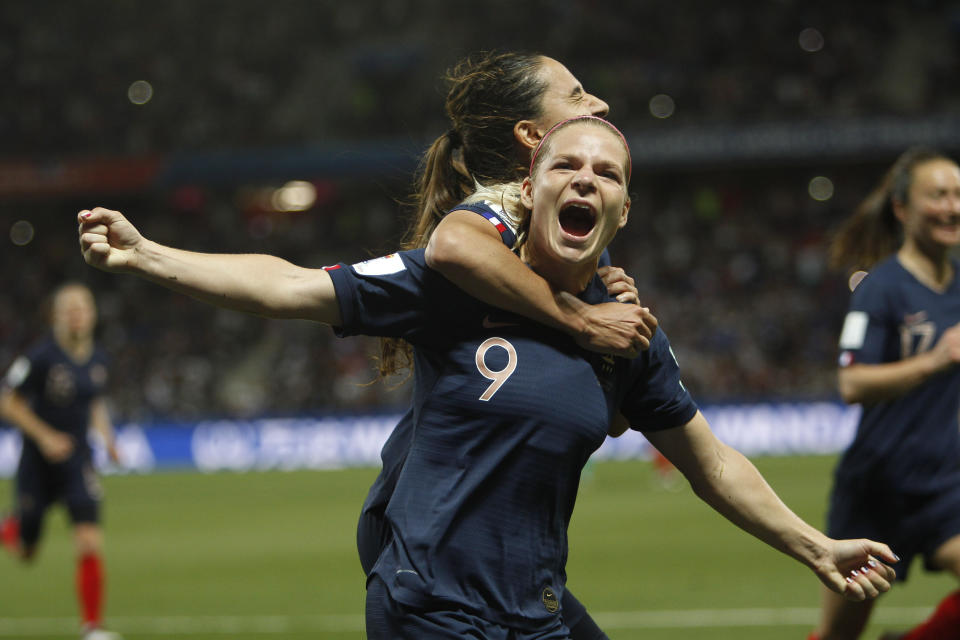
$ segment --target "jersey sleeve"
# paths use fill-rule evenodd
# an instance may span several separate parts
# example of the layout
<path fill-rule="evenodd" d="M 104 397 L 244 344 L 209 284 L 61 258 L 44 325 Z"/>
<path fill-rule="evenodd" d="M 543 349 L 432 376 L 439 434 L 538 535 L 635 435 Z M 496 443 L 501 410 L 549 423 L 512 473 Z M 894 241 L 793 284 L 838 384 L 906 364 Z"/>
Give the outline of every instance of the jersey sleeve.
<path fill-rule="evenodd" d="M 852 294 L 848 311 L 845 317 L 839 341 L 840 356 L 839 363 L 841 367 L 856 363 L 867 364 L 878 364 L 888 360 L 887 354 L 890 341 L 895 338 L 896 326 L 892 321 L 885 289 L 880 282 L 868 275 L 861 281 Z"/>
<path fill-rule="evenodd" d="M 17 357 L 8 369 L 3 378 L 3 386 L 28 395 L 39 393 L 42 389 L 45 366 L 41 351 L 35 348 L 24 354 Z"/>
<path fill-rule="evenodd" d="M 632 429 L 643 432 L 656 431 L 681 426 L 689 422 L 696 414 L 698 407 L 681 381 L 679 366 L 666 336 L 659 328 L 654 335 L 649 348 L 631 362 L 631 385 L 620 407 L 621 412 L 628 420 Z"/>
<path fill-rule="evenodd" d="M 387 337 L 403 337 L 417 321 L 424 319 L 424 310 L 420 274 L 411 256 L 395 253 L 351 265 L 342 263 L 326 268 L 333 282 L 341 315 L 341 325 L 334 329 L 339 336 L 362 335 L 373 335 Z"/>
<path fill-rule="evenodd" d="M 333 329 L 339 337 L 358 335 L 403 338 L 412 342 L 428 343 L 436 340 L 444 332 L 436 330 L 445 324 L 455 322 L 456 316 L 465 305 L 458 303 L 467 296 L 439 274 L 426 266 L 423 248 L 388 255 L 351 265 L 340 264 L 325 268 L 331 277 L 336 293 L 341 316 L 341 325 Z"/>
<path fill-rule="evenodd" d="M 507 247 L 512 249 L 517 239 L 517 230 L 515 225 L 511 219 L 499 207 L 495 207 L 485 202 L 477 202 L 459 205 L 453 210 L 459 210 L 470 211 L 479 215 L 486 219 L 499 233 L 503 242 Z"/>

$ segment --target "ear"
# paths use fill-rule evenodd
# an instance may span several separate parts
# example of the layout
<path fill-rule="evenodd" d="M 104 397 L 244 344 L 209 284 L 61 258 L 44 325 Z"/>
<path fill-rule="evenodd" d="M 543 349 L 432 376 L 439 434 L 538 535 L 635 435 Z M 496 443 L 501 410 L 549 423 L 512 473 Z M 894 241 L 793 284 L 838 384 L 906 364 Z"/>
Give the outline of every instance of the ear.
<path fill-rule="evenodd" d="M 532 182 L 529 176 L 523 179 L 521 186 L 521 197 L 520 195 L 521 204 L 527 209 L 531 211 L 533 210 L 533 205 Z"/>
<path fill-rule="evenodd" d="M 539 129 L 536 123 L 530 120 L 520 120 L 514 126 L 514 135 L 516 140 L 522 145 L 530 149 L 534 149 L 540 141 L 543 134 Z"/>
<path fill-rule="evenodd" d="M 891 202 L 892 211 L 897 220 L 903 225 L 906 223 L 907 213 L 906 209 L 906 205 L 902 202 L 892 197 Z"/>
<path fill-rule="evenodd" d="M 618 229 L 623 228 L 626 224 L 628 220 L 628 215 L 631 204 L 630 198 L 627 198 L 624 204 L 622 211 L 620 215 L 620 220 L 618 225 Z"/>

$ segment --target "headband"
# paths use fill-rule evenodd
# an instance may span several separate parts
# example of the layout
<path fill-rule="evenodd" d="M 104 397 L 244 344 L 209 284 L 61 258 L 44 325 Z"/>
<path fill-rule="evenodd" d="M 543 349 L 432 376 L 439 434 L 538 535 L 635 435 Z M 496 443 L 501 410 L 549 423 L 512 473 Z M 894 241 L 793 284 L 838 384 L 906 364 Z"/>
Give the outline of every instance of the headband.
<path fill-rule="evenodd" d="M 553 132 L 570 123 L 577 121 L 597 121 L 606 125 L 619 135 L 628 155 L 628 163 L 627 182 L 629 182 L 632 172 L 632 159 L 629 145 L 621 131 L 614 125 L 606 119 L 591 115 L 581 115 L 562 120 L 551 127 L 543 136 L 534 150 L 532 157 L 529 171 L 532 177 L 533 170 L 539 153 L 546 140 Z"/>

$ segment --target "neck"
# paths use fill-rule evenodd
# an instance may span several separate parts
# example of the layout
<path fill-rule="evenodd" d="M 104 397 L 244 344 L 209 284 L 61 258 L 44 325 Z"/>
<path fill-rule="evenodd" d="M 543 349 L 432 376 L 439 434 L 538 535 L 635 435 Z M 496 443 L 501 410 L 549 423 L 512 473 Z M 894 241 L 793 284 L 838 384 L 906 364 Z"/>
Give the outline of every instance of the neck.
<path fill-rule="evenodd" d="M 55 329 L 53 333 L 55 340 L 60 348 L 72 358 L 76 360 L 81 360 L 86 358 L 92 350 L 93 341 L 90 336 L 79 335 L 64 329 Z"/>
<path fill-rule="evenodd" d="M 903 266 L 922 282 L 936 289 L 941 289 L 947 286 L 953 279 L 953 267 L 949 257 L 949 252 L 947 248 L 936 251 L 925 251 L 912 242 L 906 242 L 900 249 L 897 254 L 898 259 Z"/>
<path fill-rule="evenodd" d="M 555 291 L 564 291 L 577 296 L 586 289 L 597 270 L 598 258 L 585 263 L 569 263 L 551 259 L 544 259 L 536 254 L 529 245 L 525 245 L 526 250 L 521 252 L 521 256 L 535 272 L 545 279 Z"/>

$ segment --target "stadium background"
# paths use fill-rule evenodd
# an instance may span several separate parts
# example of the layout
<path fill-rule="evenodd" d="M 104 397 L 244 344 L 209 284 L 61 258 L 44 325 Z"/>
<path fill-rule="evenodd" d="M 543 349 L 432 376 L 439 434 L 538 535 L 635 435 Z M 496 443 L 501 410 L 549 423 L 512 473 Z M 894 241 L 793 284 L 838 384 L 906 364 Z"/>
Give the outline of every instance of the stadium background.
<path fill-rule="evenodd" d="M 625 267 L 671 337 L 688 386 L 726 438 L 752 454 L 822 454 L 757 460 L 790 505 L 820 524 L 832 458 L 856 418 L 836 403 L 835 342 L 847 299 L 846 276 L 825 267 L 828 235 L 904 147 L 922 142 L 956 155 L 960 147 L 960 92 L 955 81 L 960 54 L 960 6 L 947 2 L 814 3 L 784 0 L 761 2 L 484 2 L 471 6 L 428 0 L 388 2 L 9 2 L 0 3 L 0 246 L 0 368 L 40 334 L 44 296 L 64 278 L 83 280 L 95 288 L 101 312 L 100 341 L 113 358 L 112 408 L 134 468 L 197 466 L 205 470 L 361 467 L 344 471 L 240 474 L 118 474 L 107 477 L 111 616 L 127 622 L 128 636 L 358 637 L 363 588 L 352 546 L 353 522 L 373 470 L 378 440 L 406 398 L 405 386 L 372 384 L 371 340 L 336 340 L 327 328 L 218 311 L 137 280 L 98 273 L 84 266 L 75 241 L 75 211 L 97 205 L 123 210 L 151 239 L 196 250 L 269 252 L 311 266 L 362 259 L 394 249 L 404 227 L 407 190 L 417 154 L 445 127 L 440 76 L 458 59 L 481 48 L 541 51 L 566 63 L 588 90 L 602 97 L 632 144 L 635 164 L 632 219 L 611 250 L 614 263 Z M 574 519 L 571 576 L 585 600 L 620 637 L 799 637 L 815 615 L 816 589 L 805 572 L 719 521 L 685 492 L 663 492 L 642 461 L 602 462 L 592 468 Z M 71 594 L 52 595 L 68 551 L 60 521 L 54 520 L 40 565 L 28 572 L 3 561 L 0 591 L 0 637 L 55 637 L 70 625 Z M 919 618 L 944 585 L 919 577 L 917 586 L 889 596 L 892 624 Z M 15 462 L 15 437 L 0 427 L 0 472 Z M 643 457 L 641 444 L 614 445 L 607 458 Z M 213 462 L 197 463 L 199 450 L 212 452 Z"/>

